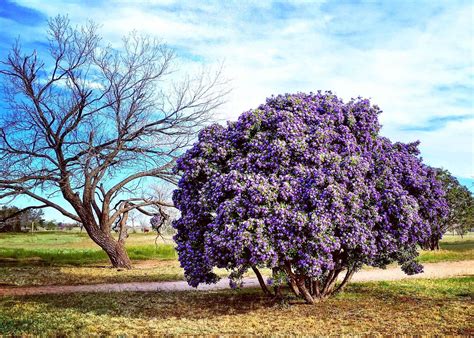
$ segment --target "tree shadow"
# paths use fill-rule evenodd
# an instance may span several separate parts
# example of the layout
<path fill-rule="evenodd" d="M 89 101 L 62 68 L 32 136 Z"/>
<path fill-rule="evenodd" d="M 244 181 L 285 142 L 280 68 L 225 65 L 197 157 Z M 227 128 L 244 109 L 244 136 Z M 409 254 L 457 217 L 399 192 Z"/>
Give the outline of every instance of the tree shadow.
<path fill-rule="evenodd" d="M 51 309 L 60 310 L 73 310 L 80 313 L 90 313 L 98 315 L 107 315 L 146 319 L 165 319 L 169 318 L 198 319 L 213 318 L 220 316 L 237 315 L 274 307 L 284 307 L 290 304 L 304 304 L 304 302 L 289 295 L 281 302 L 277 302 L 273 299 L 263 294 L 260 289 L 253 289 L 208 291 L 140 292 L 84 293 L 45 295 L 38 295 L 15 297 L 10 298 L 15 301 L 20 301 L 24 304 L 28 303 L 41 304 Z"/>

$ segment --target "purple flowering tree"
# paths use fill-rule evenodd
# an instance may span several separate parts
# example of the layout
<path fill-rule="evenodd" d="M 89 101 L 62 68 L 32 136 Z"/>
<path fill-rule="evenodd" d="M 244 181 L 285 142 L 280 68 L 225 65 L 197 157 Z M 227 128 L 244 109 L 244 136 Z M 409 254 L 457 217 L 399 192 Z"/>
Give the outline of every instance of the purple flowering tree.
<path fill-rule="evenodd" d="M 433 170 L 422 163 L 418 155 L 417 144 L 394 143 L 379 135 L 380 125 L 378 121 L 379 108 L 360 98 L 345 103 L 330 92 L 310 94 L 283 95 L 270 98 L 257 109 L 243 113 L 237 122 L 228 123 L 227 127 L 212 125 L 201 131 L 197 143 L 178 160 L 176 170 L 183 175 L 172 197 L 182 216 L 172 224 L 177 231 L 175 238 L 180 261 L 189 285 L 217 282 L 218 278 L 213 272 L 214 267 L 230 269 L 231 286 L 240 286 L 245 271 L 252 269 L 256 274 L 265 293 L 271 294 L 260 273 L 259 268 L 270 268 L 274 274 L 271 280 L 277 295 L 286 282 L 294 293 L 311 304 L 342 290 L 357 270 L 364 264 L 381 268 L 396 261 L 407 274 L 422 272 L 422 267 L 416 263 L 417 245 L 431 235 L 432 223 L 444 217 L 446 213 L 444 194 Z"/>

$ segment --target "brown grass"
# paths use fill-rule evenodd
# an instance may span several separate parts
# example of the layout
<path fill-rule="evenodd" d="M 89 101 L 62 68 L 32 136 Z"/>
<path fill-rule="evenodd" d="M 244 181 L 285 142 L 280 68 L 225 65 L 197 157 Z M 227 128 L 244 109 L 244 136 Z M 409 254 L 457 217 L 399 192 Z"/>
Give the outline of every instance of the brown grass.
<path fill-rule="evenodd" d="M 276 303 L 262 296 L 259 290 L 249 289 L 234 291 L 155 293 L 95 294 L 82 294 L 55 296 L 34 296 L 0 299 L 0 334 L 29 334 L 82 335 L 87 334 L 110 335 L 209 334 L 281 334 L 304 335 L 375 334 L 473 334 L 472 319 L 474 308 L 472 298 L 472 278 L 458 278 L 432 281 L 426 280 L 416 280 L 400 282 L 368 283 L 352 284 L 344 294 L 313 306 L 309 306 L 290 296 L 283 302 Z"/>

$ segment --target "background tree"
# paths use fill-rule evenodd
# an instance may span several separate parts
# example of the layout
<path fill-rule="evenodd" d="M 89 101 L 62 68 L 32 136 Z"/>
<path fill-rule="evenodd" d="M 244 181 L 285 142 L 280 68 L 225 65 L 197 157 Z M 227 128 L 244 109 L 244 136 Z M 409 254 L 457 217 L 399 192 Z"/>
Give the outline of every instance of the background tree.
<path fill-rule="evenodd" d="M 444 191 L 436 177 L 436 172 L 422 163 L 415 143 L 394 143 L 379 135 L 378 107 L 361 98 L 345 103 L 330 92 L 313 94 L 284 95 L 268 99 L 266 104 L 241 115 L 237 122 L 229 123 L 227 127 L 212 124 L 199 134 L 198 142 L 177 161 L 177 171 L 183 175 L 172 197 L 182 216 L 174 222 L 178 254 L 189 284 L 214 283 L 218 278 L 213 272 L 214 267 L 230 269 L 231 286 L 238 286 L 244 273 L 250 268 L 255 272 L 265 293 L 270 294 L 258 268 L 272 269 L 276 295 L 280 293 L 280 285 L 287 281 L 295 294 L 300 295 L 310 304 L 344 289 L 354 273 L 364 264 L 381 268 L 392 262 L 398 262 L 406 273 L 413 274 L 423 270 L 416 260 L 418 244 L 430 236 L 432 223 L 442 221 L 447 212 Z M 345 276 L 340 284 L 336 286 L 337 277 L 345 271 Z"/>
<path fill-rule="evenodd" d="M 20 232 L 22 224 L 21 223 L 20 213 L 21 213 L 19 208 L 12 206 L 3 206 L 0 210 L 0 232 Z"/>
<path fill-rule="evenodd" d="M 437 171 L 437 178 L 442 184 L 443 188 L 446 192 L 446 198 L 449 208 L 449 212 L 447 217 L 443 223 L 438 227 L 432 229 L 432 234 L 422 245 L 423 248 L 427 250 L 435 250 L 439 249 L 439 242 L 443 234 L 447 231 L 452 231 L 462 236 L 473 228 L 474 228 L 474 197 L 467 187 L 461 185 L 457 179 L 447 170 L 440 170 Z"/>
<path fill-rule="evenodd" d="M 151 205 L 156 207 L 172 205 L 145 193 L 143 188 L 150 179 L 158 179 L 162 182 L 176 183 L 176 177 L 170 170 L 176 158 L 192 139 L 196 130 L 206 124 L 212 111 L 221 104 L 226 91 L 220 70 L 214 74 L 204 71 L 195 77 L 186 76 L 178 82 L 172 67 L 174 52 L 155 39 L 133 33 L 123 39 L 123 47 L 118 50 L 102 43 L 95 24 L 90 23 L 82 27 L 72 27 L 67 18 L 59 16 L 49 21 L 49 52 L 43 60 L 36 51 L 24 55 L 19 42 L 14 45 L 0 72 L 3 76 L 3 99 L 8 108 L 2 111 L 0 117 L 0 200 L 22 195 L 36 200 L 41 204 L 35 207 L 52 207 L 73 220 L 82 223 L 92 240 L 105 250 L 114 267 L 130 268 L 131 264 L 124 247 L 126 227 L 120 231 L 119 240 L 113 238 L 111 231 L 115 224 L 123 225 L 123 220 L 131 210 L 144 210 Z M 53 196 L 60 196 L 70 208 L 54 200 Z"/>
<path fill-rule="evenodd" d="M 45 225 L 45 221 L 43 218 L 44 212 L 37 208 L 29 208 L 21 209 L 14 206 L 3 206 L 0 210 L 0 232 L 20 232 L 24 229 L 28 229 L 32 230 Z"/>

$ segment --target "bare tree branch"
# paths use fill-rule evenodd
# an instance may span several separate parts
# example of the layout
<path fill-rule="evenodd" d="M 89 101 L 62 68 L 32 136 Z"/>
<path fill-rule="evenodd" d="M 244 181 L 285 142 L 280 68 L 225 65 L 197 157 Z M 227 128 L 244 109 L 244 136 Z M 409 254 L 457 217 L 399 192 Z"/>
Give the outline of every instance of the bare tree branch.
<path fill-rule="evenodd" d="M 0 118 L 0 199 L 26 195 L 83 224 L 91 238 L 107 252 L 114 265 L 130 266 L 121 242 L 115 243 L 110 234 L 112 225 L 118 220 L 123 223 L 131 210 L 148 212 L 147 207 L 170 205 L 155 198 L 145 197 L 145 182 L 156 181 L 165 184 L 176 184 L 177 178 L 171 171 L 175 161 L 193 141 L 198 130 L 211 121 L 211 112 L 221 105 L 228 91 L 227 84 L 222 78 L 222 67 L 214 74 L 205 71 L 193 77 L 184 75 L 181 81 L 175 81 L 178 73 L 173 68 L 175 53 L 164 44 L 154 38 L 133 33 L 124 38 L 122 49 L 114 49 L 102 43 L 95 24 L 91 23 L 81 27 L 72 27 L 67 17 L 58 16 L 49 21 L 49 54 L 43 60 L 36 51 L 25 54 L 19 42 L 14 44 L 7 58 L 1 63 L 0 72 L 2 76 L 2 98 L 8 109 Z M 74 211 L 70 212 L 49 197 L 58 193 Z"/>

